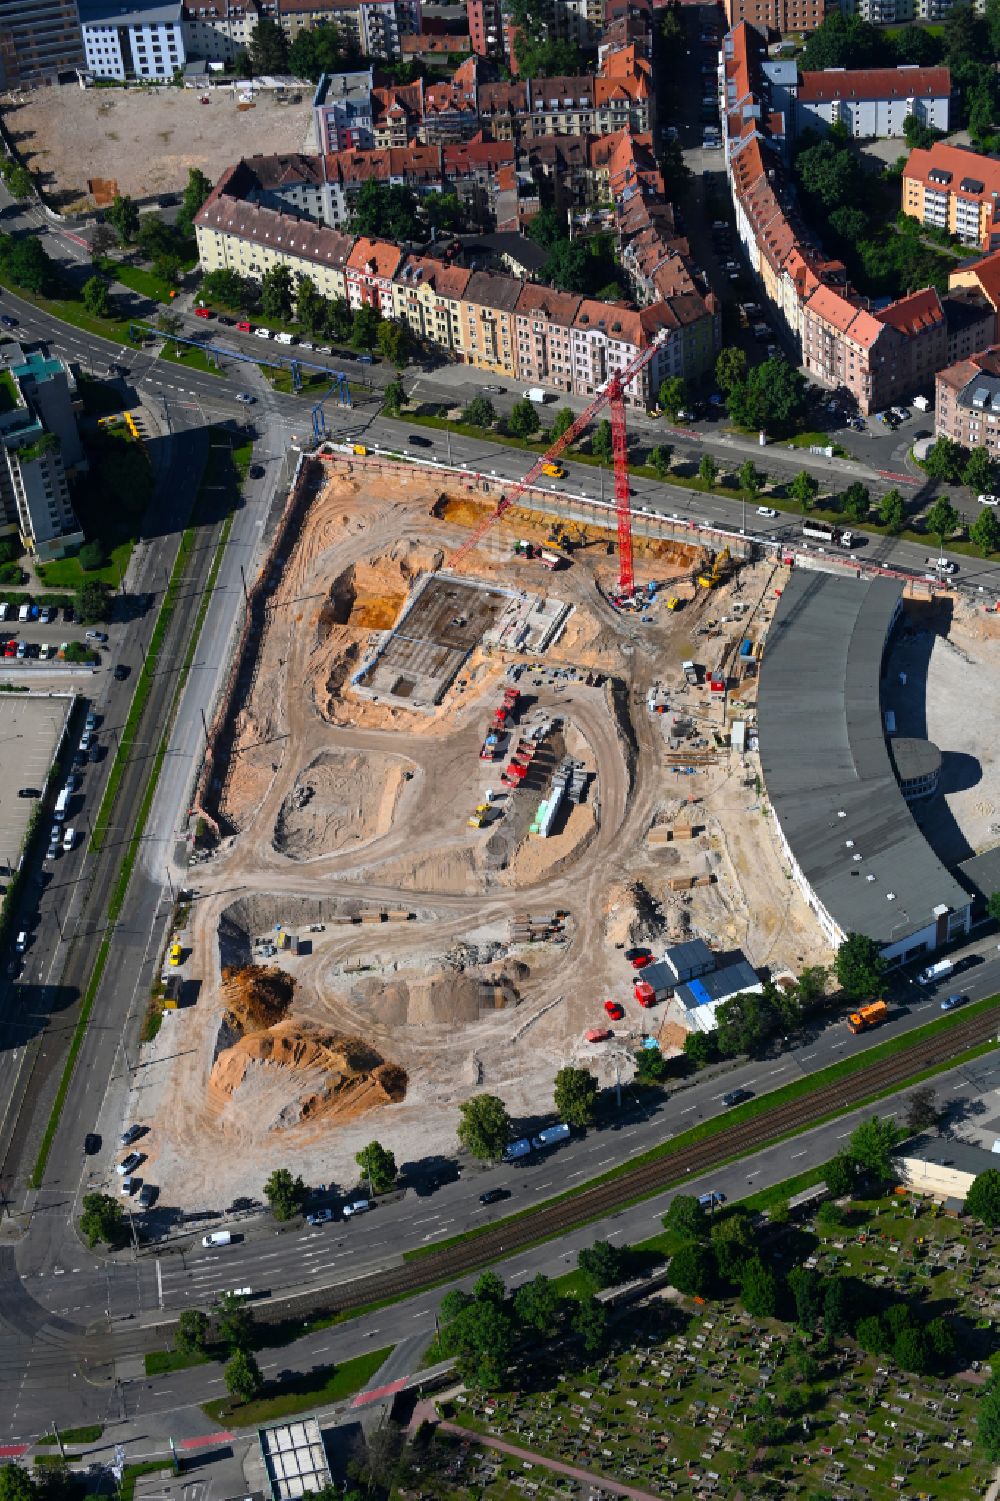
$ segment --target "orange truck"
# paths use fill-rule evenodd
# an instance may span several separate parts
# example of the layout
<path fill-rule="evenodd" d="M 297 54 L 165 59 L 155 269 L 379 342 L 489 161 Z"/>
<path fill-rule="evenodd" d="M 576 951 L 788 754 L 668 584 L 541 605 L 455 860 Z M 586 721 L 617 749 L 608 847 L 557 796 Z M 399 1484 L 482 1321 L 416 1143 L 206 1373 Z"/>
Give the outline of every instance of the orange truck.
<path fill-rule="evenodd" d="M 850 1014 L 847 1019 L 848 1026 L 852 1033 L 858 1034 L 882 1023 L 888 1015 L 888 1007 L 882 999 L 862 1007 L 857 1011 Z"/>

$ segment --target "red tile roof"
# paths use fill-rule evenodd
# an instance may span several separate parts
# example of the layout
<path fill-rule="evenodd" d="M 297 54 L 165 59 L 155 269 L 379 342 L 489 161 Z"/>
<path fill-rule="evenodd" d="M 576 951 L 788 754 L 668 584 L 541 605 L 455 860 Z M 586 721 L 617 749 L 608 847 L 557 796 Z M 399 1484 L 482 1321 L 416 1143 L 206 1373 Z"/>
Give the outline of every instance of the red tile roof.
<path fill-rule="evenodd" d="M 947 67 L 904 66 L 897 68 L 852 69 L 830 69 L 803 73 L 798 88 L 798 101 L 803 104 L 824 103 L 842 99 L 869 100 L 905 100 L 910 98 L 949 97 L 951 92 L 951 77 Z"/>
<path fill-rule="evenodd" d="M 931 287 L 912 293 L 874 314 L 879 321 L 889 325 L 908 336 L 915 336 L 944 323 L 944 315 L 939 296 L 935 288 Z"/>
<path fill-rule="evenodd" d="M 938 142 L 927 150 L 915 149 L 911 152 L 904 170 L 904 179 L 916 179 L 933 189 L 964 192 L 966 196 L 977 197 L 982 201 L 991 201 L 994 194 L 1000 195 L 1000 162 L 975 152 Z M 947 176 L 947 181 L 931 181 L 931 172 Z M 978 192 L 972 187 L 972 183 L 982 185 Z M 962 183 L 971 184 L 963 189 Z"/>
<path fill-rule="evenodd" d="M 361 237 L 356 242 L 348 258 L 347 264 L 348 268 L 382 279 L 387 279 L 393 276 L 401 260 L 402 253 L 399 247 L 389 242 Z"/>

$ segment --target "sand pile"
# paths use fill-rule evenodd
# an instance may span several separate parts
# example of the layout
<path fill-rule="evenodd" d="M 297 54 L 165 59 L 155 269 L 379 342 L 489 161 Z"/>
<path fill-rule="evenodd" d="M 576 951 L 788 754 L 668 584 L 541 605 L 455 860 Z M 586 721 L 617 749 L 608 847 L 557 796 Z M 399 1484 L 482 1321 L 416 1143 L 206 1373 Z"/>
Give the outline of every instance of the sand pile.
<path fill-rule="evenodd" d="M 275 849 L 293 859 L 309 859 L 385 836 L 391 826 L 398 797 L 408 775 L 412 775 L 412 763 L 378 752 L 322 752 L 300 774 L 278 813 L 273 840 Z"/>
<path fill-rule="evenodd" d="M 240 1033 L 260 1030 L 270 1027 L 285 1017 L 290 1007 L 294 993 L 295 983 L 292 977 L 277 967 L 250 964 L 237 969 L 223 969 L 221 997 L 224 1005 L 224 1023 Z"/>
<path fill-rule="evenodd" d="M 475 1024 L 486 1014 L 518 1005 L 521 997 L 520 986 L 530 973 L 526 964 L 516 962 L 485 966 L 477 972 L 448 968 L 427 973 L 398 974 L 388 981 L 369 975 L 360 980 L 351 989 L 351 1001 L 369 1012 L 374 1023 L 387 1026 L 443 1024 L 448 1026 Z"/>
<path fill-rule="evenodd" d="M 653 943 L 663 935 L 664 919 L 660 906 L 642 882 L 635 882 L 626 886 L 616 885 L 610 889 L 605 905 L 605 923 L 606 941 L 610 944 L 627 946 Z"/>
<path fill-rule="evenodd" d="M 252 1115 L 255 1129 L 268 1131 L 318 1119 L 346 1120 L 382 1105 L 403 1100 L 408 1081 L 404 1069 L 387 1061 L 361 1038 L 323 1033 L 286 1020 L 265 1031 L 247 1035 L 218 1055 L 209 1080 L 210 1093 Z"/>

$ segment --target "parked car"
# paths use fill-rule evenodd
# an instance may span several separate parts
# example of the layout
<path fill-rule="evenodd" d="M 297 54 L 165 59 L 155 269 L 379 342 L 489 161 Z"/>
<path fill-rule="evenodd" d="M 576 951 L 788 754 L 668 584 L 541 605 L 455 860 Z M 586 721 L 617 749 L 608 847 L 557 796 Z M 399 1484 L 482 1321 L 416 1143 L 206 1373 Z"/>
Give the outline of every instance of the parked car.
<path fill-rule="evenodd" d="M 106 644 L 109 638 L 107 633 L 96 629 L 88 629 L 85 634 L 86 639 L 101 644 Z"/>
<path fill-rule="evenodd" d="M 366 1199 L 359 1199 L 343 1205 L 342 1214 L 345 1219 L 367 1212 L 373 1207 L 371 1201 Z"/>
<path fill-rule="evenodd" d="M 124 681 L 129 675 L 130 670 L 127 665 L 119 663 L 114 666 L 113 673 L 113 678 L 117 681 Z"/>
<path fill-rule="evenodd" d="M 116 1165 L 116 1173 L 120 1176 L 126 1176 L 132 1173 L 140 1164 L 144 1159 L 144 1154 L 137 1152 L 130 1152 L 123 1160 Z"/>
<path fill-rule="evenodd" d="M 306 1215 L 306 1223 L 311 1226 L 315 1226 L 331 1222 L 334 1217 L 332 1208 L 324 1208 L 311 1212 Z"/>
<path fill-rule="evenodd" d="M 120 1187 L 120 1191 L 123 1196 L 131 1196 L 137 1187 L 137 1180 L 130 1175 L 126 1175 L 122 1179 Z"/>
<path fill-rule="evenodd" d="M 604 1002 L 604 1007 L 609 1017 L 613 1020 L 621 1020 L 624 1016 L 624 1009 L 619 1003 L 609 999 Z"/>
<path fill-rule="evenodd" d="M 153 1206 L 159 1194 L 159 1190 L 156 1185 L 145 1183 L 140 1190 L 138 1203 L 142 1209 L 148 1209 Z"/>
<path fill-rule="evenodd" d="M 253 479 L 259 479 L 264 476 L 265 471 L 263 466 L 257 463 L 249 465 L 249 477 Z"/>
<path fill-rule="evenodd" d="M 18 798 L 37 799 L 41 794 L 39 789 L 32 787 L 23 787 L 18 790 Z"/>
<path fill-rule="evenodd" d="M 100 1134 L 94 1132 L 90 1132 L 85 1135 L 84 1148 L 85 1154 L 89 1156 L 95 1155 L 101 1150 L 102 1140 Z"/>
<path fill-rule="evenodd" d="M 29 942 L 29 937 L 27 931 L 22 930 L 17 933 L 15 944 L 15 952 L 19 954 L 24 954 L 28 948 Z"/>
<path fill-rule="evenodd" d="M 986 505 L 994 507 L 1000 505 L 1000 497 L 993 494 L 980 494 L 978 497 L 978 503 L 982 505 Z"/>
<path fill-rule="evenodd" d="M 120 1146 L 125 1147 L 129 1146 L 143 1135 L 143 1126 L 136 1124 L 127 1126 L 121 1135 L 120 1140 Z"/>
<path fill-rule="evenodd" d="M 940 1003 L 940 1009 L 943 1011 L 949 1011 L 963 1004 L 967 999 L 967 995 L 956 993 L 943 998 Z"/>

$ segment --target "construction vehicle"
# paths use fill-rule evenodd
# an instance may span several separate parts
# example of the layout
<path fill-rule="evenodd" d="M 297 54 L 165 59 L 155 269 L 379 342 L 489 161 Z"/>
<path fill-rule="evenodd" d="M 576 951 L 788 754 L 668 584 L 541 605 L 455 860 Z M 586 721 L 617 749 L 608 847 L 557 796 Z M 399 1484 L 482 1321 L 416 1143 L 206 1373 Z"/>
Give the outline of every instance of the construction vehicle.
<path fill-rule="evenodd" d="M 480 759 L 488 761 L 495 761 L 498 755 L 499 739 L 496 733 L 490 731 L 486 736 L 480 751 Z"/>
<path fill-rule="evenodd" d="M 860 1008 L 848 1016 L 847 1024 L 851 1032 L 856 1035 L 880 1024 L 885 1020 L 888 1014 L 888 1008 L 884 1000 L 878 1000 Z"/>
<path fill-rule="evenodd" d="M 680 598 L 676 596 L 670 596 L 666 601 L 666 607 L 668 611 L 675 611 L 681 608 L 682 602 Z"/>
<path fill-rule="evenodd" d="M 489 529 L 509 511 L 542 473 L 545 464 L 552 464 L 579 438 L 605 406 L 609 408 L 612 433 L 619 560 L 618 594 L 630 598 L 634 590 L 629 474 L 625 412 L 625 391 L 632 386 L 669 336 L 668 330 L 664 329 L 621 370 L 614 373 L 588 406 L 531 466 L 523 477 L 501 496 L 494 511 L 482 521 L 449 560 L 452 569 L 456 569 L 477 546 Z"/>
<path fill-rule="evenodd" d="M 697 686 L 700 680 L 698 670 L 694 662 L 690 660 L 685 660 L 682 664 L 682 669 L 685 679 L 689 684 Z"/>
<path fill-rule="evenodd" d="M 532 542 L 525 540 L 518 540 L 515 544 L 514 551 L 515 555 L 523 557 L 530 560 L 536 555 L 536 547 Z"/>
<path fill-rule="evenodd" d="M 719 553 L 709 553 L 706 563 L 696 575 L 697 584 L 701 587 L 707 589 L 716 589 L 729 577 L 732 570 L 732 561 L 729 549 L 725 548 Z"/>
<path fill-rule="evenodd" d="M 567 474 L 565 467 L 556 462 L 547 462 L 542 465 L 542 474 L 548 477 L 560 479 L 565 478 Z"/>

